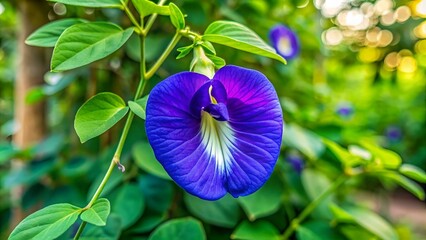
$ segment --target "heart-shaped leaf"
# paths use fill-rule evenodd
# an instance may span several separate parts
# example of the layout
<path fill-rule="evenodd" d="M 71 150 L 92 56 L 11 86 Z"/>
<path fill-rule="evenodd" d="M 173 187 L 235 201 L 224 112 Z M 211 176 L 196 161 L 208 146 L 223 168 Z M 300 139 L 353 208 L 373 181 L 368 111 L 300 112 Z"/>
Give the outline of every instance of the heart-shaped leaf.
<path fill-rule="evenodd" d="M 89 208 L 82 213 L 80 217 L 82 220 L 95 225 L 100 226 L 105 226 L 110 212 L 110 202 L 105 198 L 101 198 L 96 201 L 93 205 L 93 206 Z"/>
<path fill-rule="evenodd" d="M 82 209 L 67 203 L 62 203 L 49 206 L 38 211 L 32 214 L 27 217 L 14 229 L 9 238 L 11 240 L 36 239 L 44 240 L 47 239 L 55 239 L 67 230 L 77 219 Z"/>
<path fill-rule="evenodd" d="M 112 93 L 107 92 L 103 92 L 96 95 L 83 104 L 77 112 L 74 124 L 75 129 L 82 143 L 86 142 L 86 141 L 103 133 L 116 124 L 119 120 L 125 116 L 129 108 L 125 104 L 123 100 L 117 95 Z"/>

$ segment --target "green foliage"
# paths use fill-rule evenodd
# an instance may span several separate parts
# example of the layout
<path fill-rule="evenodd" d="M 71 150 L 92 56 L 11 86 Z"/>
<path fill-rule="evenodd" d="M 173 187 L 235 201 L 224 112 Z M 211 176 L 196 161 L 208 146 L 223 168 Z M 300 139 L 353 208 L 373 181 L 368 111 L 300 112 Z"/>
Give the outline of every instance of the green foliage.
<path fill-rule="evenodd" d="M 67 19 L 59 20 L 52 22 L 41 27 L 34 32 L 26 39 L 25 43 L 32 46 L 47 47 L 54 47 L 60 36 L 64 31 L 66 29 L 73 25 L 80 23 L 86 23 L 87 21 L 83 19 L 76 19 L 78 18 L 73 19 Z"/>
<path fill-rule="evenodd" d="M 151 1 L 147 0 L 132 0 L 133 3 L 140 15 L 143 17 L 153 14 L 168 15 L 170 15 L 170 11 L 168 6 L 160 6 L 156 4 Z"/>
<path fill-rule="evenodd" d="M 99 226 L 105 226 L 110 212 L 110 205 L 109 201 L 105 198 L 101 198 L 96 201 L 91 207 L 85 210 L 84 211 L 80 216 L 81 220 Z"/>
<path fill-rule="evenodd" d="M 148 100 L 148 95 L 144 97 L 135 101 L 129 101 L 128 104 L 131 111 L 141 118 L 145 120 L 146 114 L 145 112 L 147 100 Z"/>
<path fill-rule="evenodd" d="M 51 64 L 51 70 L 56 72 L 68 70 L 80 67 L 101 59 L 111 54 L 123 46 L 133 33 L 134 29 L 132 27 L 125 30 L 114 24 L 106 22 L 93 22 L 89 23 L 83 23 L 74 25 L 66 29 L 60 36 L 54 49 Z"/>
<path fill-rule="evenodd" d="M 399 172 L 408 177 L 422 183 L 426 183 L 426 172 L 420 168 L 413 165 L 407 164 L 402 164 L 399 169 Z"/>
<path fill-rule="evenodd" d="M 19 119 L 14 119 L 13 104 L 20 101 L 13 98 L 14 83 L 20 72 L 14 68 L 18 56 L 16 47 L 17 4 L 0 3 L 0 126 L 0 222 L 7 223 L 11 218 L 11 209 L 20 204 L 9 200 L 13 188 L 24 186 L 21 204 L 25 211 L 47 206 L 24 219 L 12 233 L 9 239 L 71 239 L 82 220 L 88 223 L 78 239 L 207 239 L 297 239 L 306 240 L 329 239 L 420 239 L 424 234 L 420 228 L 410 228 L 417 223 L 413 219 L 407 224 L 393 218 L 384 204 L 379 213 L 360 207 L 366 200 L 362 196 L 380 193 L 387 198 L 399 185 L 420 199 L 424 199 L 426 144 L 424 94 L 426 58 L 421 39 L 410 31 L 418 26 L 420 20 L 414 18 L 388 26 L 372 24 L 367 30 L 354 31 L 335 24 L 337 17 L 324 18 L 311 2 L 303 6 L 296 1 L 179 1 L 176 5 L 171 1 L 127 0 L 52 0 L 49 18 L 53 20 L 27 37 L 26 44 L 41 47 L 54 47 L 51 68 L 54 73 L 45 74 L 45 83 L 34 87 L 26 95 L 25 104 L 48 103 L 48 135 L 46 139 L 24 147 L 14 146 L 19 139 L 11 136 L 19 130 Z M 282 149 L 272 177 L 261 189 L 251 195 L 234 199 L 230 194 L 217 201 L 205 201 L 186 193 L 176 185 L 158 161 L 146 138 L 144 122 L 149 91 L 157 83 L 174 73 L 188 70 L 192 49 L 201 47 L 217 70 L 228 63 L 256 69 L 264 73 L 275 87 L 282 104 L 285 120 Z M 285 60 L 265 42 L 269 27 L 281 22 L 296 32 L 301 46 L 301 53 L 284 67 Z M 392 32 L 393 43 L 383 48 L 369 41 L 377 29 Z M 329 29 L 343 33 L 343 44 L 327 46 Z M 126 124 L 124 128 L 114 127 L 126 114 L 133 125 Z M 351 11 L 374 2 L 347 5 L 343 11 Z M 407 73 L 402 63 L 415 61 L 414 72 Z M 391 67 L 385 59 L 394 54 L 399 66 Z M 347 33 L 355 33 L 359 42 L 348 44 Z M 6 238 L 7 224 L 0 224 L 0 239 Z M 72 133 L 72 121 L 81 143 L 93 139 L 82 146 Z M 124 173 L 115 169 L 119 162 L 127 167 Z M 17 168 L 13 159 L 22 159 L 24 167 Z M 340 106 L 351 106 L 349 113 L 342 114 Z M 365 56 L 379 56 L 374 62 L 365 61 Z M 89 202 L 95 203 L 89 208 L 78 208 Z M 135 99 L 135 95 L 145 97 L 127 102 L 122 99 Z M 166 45 L 174 33 L 176 41 Z M 142 77 L 143 87 L 137 84 Z M 172 53 L 176 46 L 179 54 Z M 83 100 L 90 99 L 79 108 Z M 24 66 L 28 72 L 32 66 Z"/>
<path fill-rule="evenodd" d="M 303 153 L 311 159 L 316 159 L 322 154 L 324 150 L 324 146 L 319 137 L 315 134 L 310 131 L 299 126 L 295 124 L 287 124 L 286 127 L 286 132 L 283 137 L 283 145 L 286 146 L 292 147 L 298 150 Z"/>
<path fill-rule="evenodd" d="M 173 3 L 171 3 L 169 4 L 170 12 L 170 18 L 173 25 L 176 29 L 180 30 L 185 28 L 185 19 L 183 14 L 179 8 Z"/>
<path fill-rule="evenodd" d="M 134 145 L 133 150 L 133 155 L 135 159 L 136 164 L 142 169 L 156 176 L 167 180 L 171 180 L 170 176 L 167 173 L 164 169 L 162 165 L 158 162 L 151 147 L 148 142 L 139 142 Z"/>
<path fill-rule="evenodd" d="M 268 45 L 255 33 L 244 25 L 235 22 L 227 21 L 217 21 L 210 24 L 205 31 L 201 39 L 215 43 L 220 44 L 240 50 L 250 52 L 259 55 L 275 59 L 285 64 L 287 62 L 280 55 L 276 54 L 275 50 Z"/>
<path fill-rule="evenodd" d="M 278 229 L 270 223 L 266 221 L 260 220 L 259 221 L 253 222 L 245 221 L 238 225 L 234 232 L 232 233 L 231 238 L 232 239 L 256 240 L 277 240 L 281 239 L 280 236 Z"/>
<path fill-rule="evenodd" d="M 113 213 L 117 214 L 121 221 L 121 225 L 122 229 L 128 228 L 130 226 L 135 223 L 138 219 L 143 213 L 145 208 L 145 200 L 142 193 L 136 184 L 126 184 L 116 190 L 116 192 L 112 194 L 112 204 L 111 208 Z"/>
<path fill-rule="evenodd" d="M 84 103 L 78 111 L 75 118 L 74 125 L 76 131 L 82 143 L 103 133 L 109 129 L 116 124 L 119 120 L 125 116 L 129 109 L 124 102 L 119 96 L 112 93 L 104 92 L 96 95 L 91 98 L 85 103 Z"/>
<path fill-rule="evenodd" d="M 394 172 L 382 172 L 384 173 L 379 173 L 379 175 L 392 180 L 396 182 L 396 183 L 410 192 L 421 200 L 425 200 L 425 193 L 421 186 L 417 184 L 417 183 L 402 175 Z"/>
<path fill-rule="evenodd" d="M 14 230 L 11 234 L 9 238 L 10 240 L 31 239 L 52 239 L 56 238 L 66 231 L 77 219 L 80 214 L 82 209 L 72 205 L 64 203 L 65 204 L 57 204 L 49 206 L 38 211 L 32 214 L 23 220 Z"/>
<path fill-rule="evenodd" d="M 206 238 L 204 230 L 202 224 L 198 221 L 192 218 L 182 218 L 180 219 L 176 219 L 168 221 L 160 226 L 150 235 L 149 240 L 163 240 L 176 239 L 199 240 L 205 240 Z"/>
<path fill-rule="evenodd" d="M 189 194 L 185 194 L 184 197 L 185 203 L 189 210 L 193 215 L 210 224 L 214 225 L 228 228 L 232 228 L 236 226 L 240 218 L 241 212 L 239 208 L 237 200 L 228 195 L 216 201 L 209 201 L 198 198 Z"/>
<path fill-rule="evenodd" d="M 119 0 L 48 0 L 48 1 L 66 4 L 69 5 L 82 6 L 86 7 L 103 8 L 121 8 L 122 6 L 121 1 Z"/>
<path fill-rule="evenodd" d="M 272 214 L 276 212 L 279 208 L 281 204 L 281 199 L 283 192 L 283 186 L 278 176 L 274 174 L 266 183 L 263 187 L 256 192 L 248 196 L 243 197 L 239 198 L 239 202 L 246 213 L 251 222 L 261 217 L 267 216 Z"/>
<path fill-rule="evenodd" d="M 376 159 L 375 160 L 378 164 L 383 165 L 385 168 L 396 169 L 400 166 L 402 161 L 401 157 L 397 154 L 395 152 L 378 147 L 372 144 L 366 142 L 362 142 L 361 145 L 371 152 Z"/>
<path fill-rule="evenodd" d="M 364 228 L 384 240 L 393 240 L 398 239 L 397 233 L 395 231 L 388 222 L 387 222 L 382 218 L 375 213 L 369 210 L 357 207 L 349 206 L 340 209 L 345 213 L 345 217 L 341 220 L 347 221 L 350 220 Z M 338 221 L 340 216 L 336 216 Z"/>

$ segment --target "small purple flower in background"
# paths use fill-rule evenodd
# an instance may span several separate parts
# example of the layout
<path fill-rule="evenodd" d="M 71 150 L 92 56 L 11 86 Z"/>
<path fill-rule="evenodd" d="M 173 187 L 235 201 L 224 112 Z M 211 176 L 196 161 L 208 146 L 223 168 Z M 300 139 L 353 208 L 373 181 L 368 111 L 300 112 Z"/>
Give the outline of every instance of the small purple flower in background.
<path fill-rule="evenodd" d="M 288 154 L 287 153 L 286 158 L 287 162 L 291 165 L 296 172 L 300 174 L 304 168 L 304 161 L 302 157 L 297 153 L 292 152 Z"/>
<path fill-rule="evenodd" d="M 184 72 L 173 75 L 156 85 L 149 96 L 146 112 L 146 126 L 147 136 L 157 158 L 174 181 L 188 192 L 201 198 L 209 200 L 215 200 L 221 198 L 228 192 L 235 197 L 244 196 L 252 193 L 259 189 L 269 178 L 279 155 L 283 128 L 282 112 L 277 95 L 273 86 L 263 74 L 257 71 L 235 66 L 225 66 L 216 72 L 212 79 L 198 73 L 190 72 Z"/>
<path fill-rule="evenodd" d="M 269 33 L 269 37 L 273 47 L 274 47 L 278 54 L 285 58 L 287 60 L 288 60 L 292 59 L 298 55 L 300 48 L 299 42 L 297 37 L 295 33 L 290 29 L 283 25 L 280 24 L 276 25 L 272 28 L 271 29 Z"/>
<path fill-rule="evenodd" d="M 402 137 L 402 133 L 401 128 L 400 128 L 397 126 L 388 126 L 385 133 L 387 140 L 391 142 L 396 142 L 400 141 Z"/>
<path fill-rule="evenodd" d="M 347 118 L 351 117 L 354 111 L 354 110 L 351 104 L 349 103 L 340 103 L 337 107 L 336 112 L 339 116 L 343 118 Z"/>

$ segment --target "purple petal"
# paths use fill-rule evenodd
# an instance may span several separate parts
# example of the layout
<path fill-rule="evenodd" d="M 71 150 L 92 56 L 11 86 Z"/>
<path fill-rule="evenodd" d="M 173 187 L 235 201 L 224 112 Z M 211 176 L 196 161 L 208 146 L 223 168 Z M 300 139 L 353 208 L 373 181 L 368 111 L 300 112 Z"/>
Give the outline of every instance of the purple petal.
<path fill-rule="evenodd" d="M 285 59 L 289 60 L 293 58 L 298 54 L 300 47 L 299 42 L 295 33 L 291 30 L 285 26 L 279 24 L 271 28 L 269 35 L 270 40 L 273 46 L 279 55 L 283 56 Z"/>
<path fill-rule="evenodd" d="M 277 95 L 274 88 L 267 78 L 261 73 L 257 71 L 234 66 L 225 66 L 216 73 L 214 78 L 222 82 L 228 94 L 228 110 L 230 118 L 229 123 L 235 138 L 234 148 L 232 153 L 233 157 L 233 163 L 230 167 L 232 172 L 227 179 L 227 189 L 234 197 L 247 195 L 254 192 L 262 186 L 270 176 L 272 172 L 279 154 L 283 127 L 282 112 Z"/>
<path fill-rule="evenodd" d="M 209 81 L 206 77 L 199 74 L 189 72 L 173 75 L 157 85 L 152 91 L 148 100 L 146 124 L 147 135 L 157 158 L 176 183 L 192 194 L 204 199 L 212 200 L 222 198 L 228 191 L 235 197 L 247 195 L 257 190 L 264 184 L 271 174 L 279 153 L 283 126 L 281 109 L 276 92 L 271 84 L 265 76 L 259 72 L 234 66 L 225 66 L 216 73 L 213 80 Z"/>
<path fill-rule="evenodd" d="M 186 72 L 174 75 L 157 84 L 151 92 L 147 104 L 147 109 L 146 128 L 148 139 L 154 151 L 156 157 L 175 182 L 190 193 L 198 196 L 202 196 L 207 199 L 214 199 L 225 195 L 226 191 L 222 185 L 222 176 L 218 175 L 214 175 L 215 171 L 215 162 L 209 159 L 205 147 L 201 144 L 200 121 L 190 113 L 190 104 L 192 97 L 199 88 L 206 83 L 209 79 L 203 75 L 190 72 Z"/>

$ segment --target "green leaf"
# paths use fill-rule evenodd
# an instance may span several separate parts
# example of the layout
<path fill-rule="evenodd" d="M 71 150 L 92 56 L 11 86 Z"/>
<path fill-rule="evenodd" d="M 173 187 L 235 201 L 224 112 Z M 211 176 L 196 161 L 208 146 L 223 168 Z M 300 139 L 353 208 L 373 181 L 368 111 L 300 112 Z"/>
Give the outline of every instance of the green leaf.
<path fill-rule="evenodd" d="M 173 3 L 171 3 L 169 4 L 170 12 L 170 16 L 172 24 L 174 25 L 176 29 L 180 30 L 185 28 L 185 19 L 183 14 L 179 8 Z"/>
<path fill-rule="evenodd" d="M 125 30 L 114 24 L 106 22 L 91 22 L 89 23 L 83 23 L 74 25 L 66 29 L 59 38 L 54 49 L 51 64 L 52 71 L 63 71 L 72 69 L 83 66 L 103 58 L 111 54 L 117 50 L 127 41 L 134 31 L 134 28 L 129 28 Z"/>
<path fill-rule="evenodd" d="M 98 7 L 101 8 L 122 8 L 122 5 L 120 0 L 48 0 L 48 1 L 61 3 L 69 5 L 80 6 L 96 8 Z"/>
<path fill-rule="evenodd" d="M 402 160 L 400 156 L 396 153 L 390 150 L 388 150 L 370 143 L 364 141 L 360 143 L 360 144 L 369 151 L 375 156 L 375 160 L 378 164 L 382 164 L 385 168 L 391 169 L 395 169 L 399 168 L 402 162 Z"/>
<path fill-rule="evenodd" d="M 132 112 L 134 113 L 141 118 L 145 120 L 146 116 L 146 106 L 148 98 L 148 95 L 144 97 L 135 101 L 129 101 L 128 104 Z"/>
<path fill-rule="evenodd" d="M 379 174 L 394 181 L 399 185 L 404 188 L 411 193 L 421 200 L 425 200 L 425 193 L 421 186 L 415 182 L 404 176 L 398 173 L 394 172 L 387 172 Z"/>
<path fill-rule="evenodd" d="M 272 175 L 265 185 L 256 192 L 248 196 L 237 198 L 246 214 L 251 222 L 258 218 L 270 215 L 276 212 L 279 208 L 281 204 L 281 199 L 283 191 L 283 185 L 280 179 L 277 175 Z"/>
<path fill-rule="evenodd" d="M 176 50 L 180 52 L 179 54 L 176 58 L 176 59 L 180 59 L 186 56 L 191 52 L 194 47 L 194 45 L 188 45 L 190 46 L 181 47 Z"/>
<path fill-rule="evenodd" d="M 319 136 L 314 133 L 295 124 L 288 124 L 284 132 L 283 137 L 283 145 L 288 146 L 294 148 L 298 150 L 307 156 L 311 159 L 318 159 L 323 152 L 325 147 Z"/>
<path fill-rule="evenodd" d="M 216 55 L 216 52 L 214 47 L 210 42 L 206 41 L 202 41 L 200 45 L 201 45 L 206 52 L 207 54 Z"/>
<path fill-rule="evenodd" d="M 0 147 L 0 165 L 9 160 L 19 151 L 12 145 L 8 144 L 1 144 Z"/>
<path fill-rule="evenodd" d="M 342 211 L 347 211 L 348 215 L 352 216 L 352 220 L 359 225 L 370 232 L 384 240 L 395 240 L 399 238 L 397 234 L 390 224 L 374 212 L 370 210 L 351 206 L 342 207 Z"/>
<path fill-rule="evenodd" d="M 275 59 L 282 62 L 282 63 L 286 64 L 286 60 L 276 53 L 276 51 L 262 40 L 257 34 L 250 29 L 245 26 L 235 22 L 227 21 L 215 21 L 209 25 L 201 39 L 215 43 L 220 44 L 240 50 Z"/>
<path fill-rule="evenodd" d="M 302 224 L 296 229 L 296 233 L 297 239 L 305 240 L 312 239 L 316 239 L 320 236 L 320 239 L 335 240 L 340 240 L 345 238 L 336 230 L 338 229 L 334 227 L 334 224 L 331 224 L 327 221 L 325 221 L 322 219 L 318 220 L 312 220 Z M 315 237 L 310 234 L 314 233 Z M 304 230 L 299 230 L 302 229 Z"/>
<path fill-rule="evenodd" d="M 88 225 L 83 232 L 82 236 L 78 239 L 83 240 L 118 240 L 121 233 L 120 228 L 121 230 L 121 222 L 120 217 L 119 217 L 115 214 L 111 213 L 107 219 L 106 225 L 101 227 L 100 226 L 92 225 Z"/>
<path fill-rule="evenodd" d="M 156 229 L 153 232 L 149 237 L 148 240 L 167 240 L 174 239 L 197 240 L 205 240 L 206 236 L 203 227 L 201 223 L 193 218 L 187 217 L 188 218 L 183 218 L 170 220 L 161 225 Z"/>
<path fill-rule="evenodd" d="M 124 101 L 117 95 L 112 93 L 104 92 L 96 95 L 91 98 L 81 106 L 77 112 L 76 117 L 74 123 L 75 130 L 80 139 L 82 143 L 103 133 L 109 129 L 117 123 L 121 119 L 125 116 L 129 108 L 125 106 Z"/>
<path fill-rule="evenodd" d="M 337 158 L 339 160 L 340 160 L 343 165 L 350 167 L 354 166 L 361 162 L 359 157 L 353 155 L 347 150 L 343 148 L 336 143 L 327 139 L 322 139 L 323 143 L 332 151 Z"/>
<path fill-rule="evenodd" d="M 142 193 L 136 184 L 130 183 L 132 184 L 126 184 L 122 186 L 113 194 L 112 201 L 112 212 L 116 214 L 120 217 L 123 229 L 127 228 L 137 221 L 144 211 L 145 205 L 145 201 Z"/>
<path fill-rule="evenodd" d="M 313 200 L 317 198 L 329 188 L 331 184 L 330 180 L 321 172 L 310 169 L 305 169 L 302 173 L 301 179 L 304 188 L 309 198 L 309 199 Z M 322 217 L 332 217 L 328 206 L 332 201 L 332 194 L 321 201 L 314 211 L 314 214 L 318 214 Z"/>
<path fill-rule="evenodd" d="M 193 215 L 210 224 L 222 227 L 232 228 L 235 227 L 239 220 L 241 214 L 238 204 L 237 200 L 229 195 L 227 195 L 219 200 L 215 201 L 210 201 L 204 200 L 186 193 L 184 196 L 184 200 L 186 205 L 188 209 Z"/>
<path fill-rule="evenodd" d="M 257 240 L 277 240 L 281 239 L 280 236 L 278 229 L 273 225 L 266 221 L 261 221 L 263 220 L 259 221 L 253 222 L 246 221 L 242 222 L 235 230 L 230 237 L 232 239 Z"/>
<path fill-rule="evenodd" d="M 316 234 L 311 230 L 302 226 L 298 226 L 296 230 L 296 235 L 298 240 L 320 240 L 322 239 L 322 235 L 321 237 Z"/>
<path fill-rule="evenodd" d="M 38 211 L 32 214 L 27 217 L 14 229 L 9 238 L 9 240 L 13 240 L 38 239 L 42 240 L 49 239 L 53 239 L 58 237 L 68 229 L 77 219 L 82 209 L 67 203 L 62 203 L 49 206 Z"/>
<path fill-rule="evenodd" d="M 139 142 L 135 144 L 134 145 L 132 149 L 133 156 L 136 162 L 136 165 L 147 172 L 156 176 L 167 180 L 171 180 L 170 176 L 168 174 L 164 169 L 163 167 L 158 161 L 155 157 L 154 153 L 151 147 L 148 142 Z"/>
<path fill-rule="evenodd" d="M 84 19 L 72 18 L 67 18 L 69 19 L 64 19 L 51 22 L 41 27 L 31 34 L 25 41 L 25 43 L 32 46 L 47 47 L 54 47 L 57 41 L 64 30 L 71 26 L 80 23 L 88 22 Z"/>
<path fill-rule="evenodd" d="M 139 234 L 151 231 L 158 225 L 162 222 L 167 219 L 168 211 L 172 205 L 173 197 L 173 183 L 169 181 L 147 174 L 143 174 L 138 177 L 138 184 L 141 190 L 144 194 L 145 200 L 146 210 L 143 215 L 129 230 L 130 232 Z"/>
<path fill-rule="evenodd" d="M 166 15 L 170 15 L 170 13 L 169 6 L 160 6 L 151 1 L 147 0 L 132 0 L 132 2 L 135 7 L 141 16 L 144 17 L 153 14 Z"/>
<path fill-rule="evenodd" d="M 311 200 L 314 200 L 329 188 L 331 184 L 330 180 L 323 174 L 321 172 L 310 169 L 306 169 L 302 172 L 302 176 L 301 179 L 306 192 Z"/>
<path fill-rule="evenodd" d="M 422 183 L 426 183 L 426 172 L 422 169 L 416 166 L 409 164 L 402 164 L 400 168 L 399 167 L 399 172 L 408 177 Z"/>
<path fill-rule="evenodd" d="M 217 69 L 221 69 L 220 68 L 226 65 L 226 63 L 224 59 L 214 55 L 208 54 L 205 55 L 214 63 L 214 64 Z"/>
<path fill-rule="evenodd" d="M 82 213 L 80 217 L 82 220 L 95 225 L 100 226 L 105 226 L 110 212 L 110 202 L 105 198 L 101 198 L 96 201 L 93 205 L 93 206 L 89 208 Z"/>

